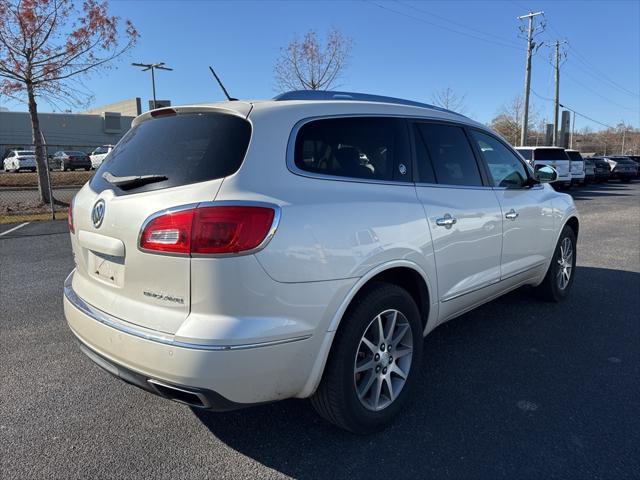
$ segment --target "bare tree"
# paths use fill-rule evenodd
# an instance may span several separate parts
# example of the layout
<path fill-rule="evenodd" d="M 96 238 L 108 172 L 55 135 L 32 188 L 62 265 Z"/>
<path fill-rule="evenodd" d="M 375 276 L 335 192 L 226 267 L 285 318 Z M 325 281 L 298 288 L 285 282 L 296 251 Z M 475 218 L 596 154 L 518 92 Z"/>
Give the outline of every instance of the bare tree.
<path fill-rule="evenodd" d="M 337 29 L 333 29 L 328 33 L 324 47 L 319 42 L 315 31 L 311 30 L 307 32 L 302 40 L 296 38 L 286 47 L 281 50 L 281 54 L 274 67 L 276 89 L 280 91 L 291 90 L 329 90 L 334 87 L 347 66 L 353 43 L 351 39 L 346 37 Z"/>
<path fill-rule="evenodd" d="M 467 112 L 467 107 L 465 103 L 466 93 L 460 96 L 456 94 L 452 88 L 448 87 L 444 89 L 433 93 L 432 100 L 434 104 L 443 108 L 463 114 Z"/>
<path fill-rule="evenodd" d="M 119 44 L 120 18 L 108 15 L 108 3 L 97 0 L 84 0 L 80 11 L 71 0 L 0 0 L 0 94 L 26 102 L 30 113 L 33 141 L 35 148 L 41 202 L 48 203 L 52 202 L 47 187 L 47 161 L 38 117 L 37 98 L 41 97 L 50 102 L 61 102 L 70 105 L 79 103 L 88 93 L 83 87 L 81 79 L 90 72 L 104 67 L 135 44 L 138 34 L 131 22 L 125 20 L 124 31 L 124 44 Z"/>
<path fill-rule="evenodd" d="M 505 137 L 513 145 L 518 145 L 523 118 L 524 108 L 524 102 L 522 96 L 518 95 L 509 103 L 502 106 L 495 117 L 490 124 L 491 128 L 495 130 Z M 538 115 L 534 108 L 530 106 L 528 129 L 533 130 Z"/>

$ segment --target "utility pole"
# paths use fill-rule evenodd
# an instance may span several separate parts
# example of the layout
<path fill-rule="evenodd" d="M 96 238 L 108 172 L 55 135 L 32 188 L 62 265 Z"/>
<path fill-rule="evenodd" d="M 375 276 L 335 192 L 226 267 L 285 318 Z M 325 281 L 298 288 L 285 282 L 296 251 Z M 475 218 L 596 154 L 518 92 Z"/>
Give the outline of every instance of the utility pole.
<path fill-rule="evenodd" d="M 626 128 L 626 125 L 622 124 L 624 125 L 623 130 L 622 142 L 621 155 L 624 155 L 625 147 Z"/>
<path fill-rule="evenodd" d="M 517 17 L 518 20 L 528 19 L 527 48 L 527 53 L 525 77 L 524 102 L 524 112 L 522 125 L 521 129 L 520 146 L 526 146 L 527 142 L 528 128 L 529 101 L 530 91 L 531 69 L 531 62 L 533 51 L 535 47 L 535 43 L 533 41 L 535 28 L 535 17 L 539 15 L 544 15 L 543 11 L 534 13 L 530 12 L 526 15 Z"/>
<path fill-rule="evenodd" d="M 559 111 L 559 94 L 560 72 L 560 45 L 568 42 L 562 41 L 557 40 L 555 43 L 555 88 L 554 111 L 554 118 L 553 141 L 553 146 L 557 146 L 558 142 Z"/>
<path fill-rule="evenodd" d="M 156 108 L 156 96 L 155 79 L 155 75 L 154 73 L 155 69 L 173 71 L 173 69 L 165 66 L 164 61 L 159 63 L 150 64 L 136 63 L 132 63 L 131 66 L 141 67 L 143 72 L 146 71 L 151 70 L 152 83 L 153 99 L 153 107 Z"/>

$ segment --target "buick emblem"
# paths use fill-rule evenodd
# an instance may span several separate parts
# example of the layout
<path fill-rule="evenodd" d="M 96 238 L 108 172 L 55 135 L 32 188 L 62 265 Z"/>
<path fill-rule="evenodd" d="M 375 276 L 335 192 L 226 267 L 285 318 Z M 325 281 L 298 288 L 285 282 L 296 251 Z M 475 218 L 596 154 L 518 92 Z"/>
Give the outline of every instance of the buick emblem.
<path fill-rule="evenodd" d="M 103 222 L 105 211 L 105 203 L 103 199 L 97 201 L 92 210 L 91 216 L 93 224 L 95 228 L 99 228 Z"/>

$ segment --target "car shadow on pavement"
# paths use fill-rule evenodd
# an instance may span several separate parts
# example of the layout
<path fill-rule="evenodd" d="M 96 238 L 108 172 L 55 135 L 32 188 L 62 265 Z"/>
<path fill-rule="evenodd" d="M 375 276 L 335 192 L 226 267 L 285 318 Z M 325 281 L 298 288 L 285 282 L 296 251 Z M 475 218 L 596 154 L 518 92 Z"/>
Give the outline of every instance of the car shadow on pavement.
<path fill-rule="evenodd" d="M 545 303 L 532 297 L 530 289 L 520 289 L 437 328 L 424 342 L 425 355 L 414 399 L 394 424 L 381 433 L 361 438 L 339 430 L 317 417 L 307 400 L 291 400 L 228 413 L 193 411 L 210 432 L 233 449 L 278 472 L 298 478 L 358 477 L 393 478 L 549 478 L 631 478 L 640 471 L 639 369 L 640 365 L 640 273 L 599 268 L 578 267 L 571 297 L 562 304 Z"/>
<path fill-rule="evenodd" d="M 561 193 L 567 193 L 577 200 L 588 200 L 592 198 L 614 196 L 612 197 L 629 196 L 633 194 L 627 193 L 631 184 L 627 183 L 606 183 L 604 184 L 592 184 L 582 187 L 573 187 L 567 190 L 561 190 Z"/>

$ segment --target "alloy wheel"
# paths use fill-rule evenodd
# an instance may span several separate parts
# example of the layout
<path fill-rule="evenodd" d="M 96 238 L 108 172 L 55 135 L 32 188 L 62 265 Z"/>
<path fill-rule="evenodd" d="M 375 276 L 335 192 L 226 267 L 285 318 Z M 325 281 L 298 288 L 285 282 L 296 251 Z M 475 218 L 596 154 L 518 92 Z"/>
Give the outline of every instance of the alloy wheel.
<path fill-rule="evenodd" d="M 558 258 L 558 267 L 556 275 L 559 289 L 564 290 L 568 285 L 571 277 L 573 266 L 573 248 L 571 240 L 569 237 L 565 237 L 560 244 L 560 254 Z"/>
<path fill-rule="evenodd" d="M 389 309 L 378 314 L 369 324 L 361 338 L 358 347 L 354 364 L 354 382 L 357 395 L 362 405 L 368 410 L 379 411 L 387 407 L 397 399 L 405 384 L 411 365 L 413 353 L 413 337 L 410 325 L 404 314 L 396 309 Z"/>

